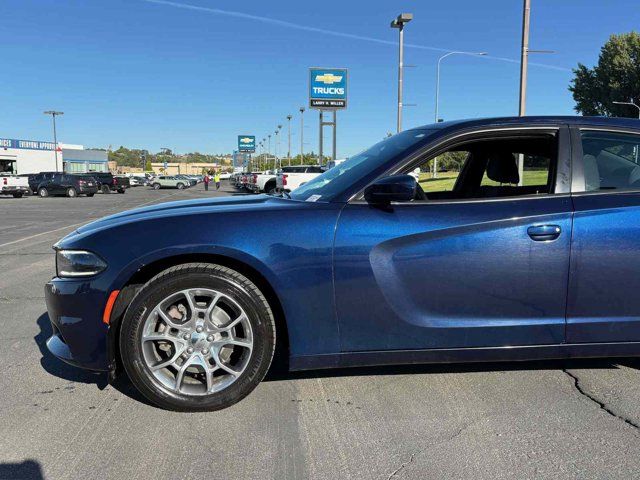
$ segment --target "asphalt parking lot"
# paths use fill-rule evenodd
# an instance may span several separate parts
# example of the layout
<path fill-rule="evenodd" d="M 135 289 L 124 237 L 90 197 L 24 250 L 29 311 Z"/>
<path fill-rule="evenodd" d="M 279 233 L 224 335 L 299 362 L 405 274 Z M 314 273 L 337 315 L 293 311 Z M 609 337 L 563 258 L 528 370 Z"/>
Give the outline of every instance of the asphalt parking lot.
<path fill-rule="evenodd" d="M 105 376 L 89 374 L 61 363 L 46 351 L 45 342 L 50 333 L 42 288 L 55 269 L 51 245 L 75 227 L 106 214 L 163 201 L 233 194 L 224 181 L 222 190 L 205 192 L 202 185 L 184 191 L 135 188 L 122 195 L 97 195 L 93 198 L 0 198 L 0 365 L 0 478 L 104 479 L 189 478 L 318 478 L 322 479 L 485 478 L 639 478 L 640 470 L 640 361 L 632 360 L 373 368 L 270 375 L 251 395 L 230 409 L 213 413 L 184 414 L 163 411 L 148 404 L 123 379 L 109 386 Z"/>

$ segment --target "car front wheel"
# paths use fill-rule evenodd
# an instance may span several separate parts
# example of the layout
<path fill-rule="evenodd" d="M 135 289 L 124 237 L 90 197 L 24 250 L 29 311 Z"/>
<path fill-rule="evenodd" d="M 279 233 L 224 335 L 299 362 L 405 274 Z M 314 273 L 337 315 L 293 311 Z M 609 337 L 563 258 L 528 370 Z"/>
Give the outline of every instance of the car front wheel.
<path fill-rule="evenodd" d="M 184 185 L 183 183 L 179 183 L 176 185 L 179 190 L 180 190 L 184 189 Z"/>
<path fill-rule="evenodd" d="M 41 187 L 38 191 L 39 196 L 43 198 L 49 196 L 49 192 L 48 191 L 45 187 Z"/>
<path fill-rule="evenodd" d="M 159 190 L 161 186 L 159 183 L 154 183 L 153 185 L 153 189 L 155 190 Z"/>
<path fill-rule="evenodd" d="M 136 388 L 152 402 L 163 408 L 180 411 L 207 411 L 225 408 L 239 401 L 251 392 L 266 374 L 274 354 L 276 335 L 274 317 L 268 302 L 256 285 L 240 273 L 220 265 L 192 263 L 169 268 L 146 283 L 136 296 L 125 314 L 120 331 L 120 349 L 125 369 Z"/>
<path fill-rule="evenodd" d="M 74 198 L 78 196 L 78 194 L 74 187 L 73 189 L 72 187 L 67 189 L 67 196 L 71 198 Z"/>
<path fill-rule="evenodd" d="M 110 189 L 108 185 L 102 185 L 101 188 L 102 193 L 105 194 L 110 194 Z"/>

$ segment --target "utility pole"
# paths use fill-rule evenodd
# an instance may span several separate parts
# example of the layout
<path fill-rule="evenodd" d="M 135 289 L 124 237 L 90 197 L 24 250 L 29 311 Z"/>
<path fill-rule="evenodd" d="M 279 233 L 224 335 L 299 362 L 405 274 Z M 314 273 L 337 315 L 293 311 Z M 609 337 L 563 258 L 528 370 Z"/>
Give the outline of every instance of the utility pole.
<path fill-rule="evenodd" d="M 58 165 L 58 145 L 57 140 L 56 123 L 55 116 L 59 116 L 65 113 L 60 111 L 55 111 L 46 111 L 42 113 L 52 116 L 53 127 L 54 145 L 54 151 L 55 159 L 56 171 L 60 171 Z"/>
<path fill-rule="evenodd" d="M 526 111 L 526 95 L 527 83 L 528 63 L 529 43 L 530 21 L 530 0 L 523 0 L 523 11 L 522 32 L 521 53 L 520 78 L 519 105 L 519 116 L 524 116 Z"/>
<path fill-rule="evenodd" d="M 301 115 L 300 120 L 300 148 L 301 164 L 304 164 L 303 159 L 303 154 L 304 146 L 303 148 L 304 143 L 303 142 L 304 123 L 304 119 L 303 115 L 306 108 L 302 107 L 301 106 L 299 110 Z"/>
<path fill-rule="evenodd" d="M 529 42 L 530 20 L 530 0 L 523 0 L 523 11 L 522 30 L 521 53 L 520 78 L 519 103 L 518 116 L 524 116 L 526 111 L 526 94 L 527 82 L 528 64 Z M 524 162 L 524 155 L 520 152 L 518 155 L 518 168 L 519 180 L 518 185 L 523 186 Z"/>
<path fill-rule="evenodd" d="M 521 47 L 520 83 L 519 98 L 519 103 L 518 116 L 526 116 L 527 79 L 528 75 L 528 57 L 530 53 L 556 53 L 552 50 L 531 50 L 529 46 L 530 20 L 530 11 L 531 9 L 530 0 L 523 0 L 522 38 Z M 524 155 L 519 153 L 518 158 L 519 186 L 523 186 L 523 177 Z"/>
<path fill-rule="evenodd" d="M 288 125 L 288 151 L 287 156 L 289 166 L 291 163 L 291 123 L 292 115 L 287 115 Z"/>
<path fill-rule="evenodd" d="M 402 105 L 403 89 L 403 68 L 404 32 L 404 25 L 413 19 L 413 15 L 410 13 L 402 13 L 390 23 L 391 28 L 397 28 L 399 31 L 399 52 L 398 75 L 398 93 L 397 116 L 397 132 L 399 133 L 402 129 L 402 111 L 403 103 Z"/>

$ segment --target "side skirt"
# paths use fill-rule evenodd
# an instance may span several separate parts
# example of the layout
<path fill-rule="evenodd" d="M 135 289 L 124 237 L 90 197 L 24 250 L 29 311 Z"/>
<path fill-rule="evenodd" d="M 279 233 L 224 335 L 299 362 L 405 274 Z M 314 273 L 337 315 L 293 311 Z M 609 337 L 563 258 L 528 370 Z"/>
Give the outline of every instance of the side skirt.
<path fill-rule="evenodd" d="M 334 354 L 291 356 L 289 367 L 291 371 L 348 367 L 416 364 L 443 363 L 500 362 L 584 358 L 629 357 L 640 356 L 640 342 L 619 342 L 611 343 L 566 344 L 533 346 L 482 347 L 472 348 L 382 351 L 347 352 Z"/>

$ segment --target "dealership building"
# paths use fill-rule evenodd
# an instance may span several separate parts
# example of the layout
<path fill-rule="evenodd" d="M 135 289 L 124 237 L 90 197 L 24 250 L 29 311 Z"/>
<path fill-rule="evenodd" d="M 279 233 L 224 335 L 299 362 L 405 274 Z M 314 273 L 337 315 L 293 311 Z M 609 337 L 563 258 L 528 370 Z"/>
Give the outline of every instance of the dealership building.
<path fill-rule="evenodd" d="M 0 173 L 26 174 L 42 172 L 63 171 L 71 173 L 108 172 L 108 155 L 106 151 L 89 149 L 85 149 L 82 145 L 58 144 L 57 153 L 53 142 L 45 141 L 10 139 L 0 138 Z"/>

